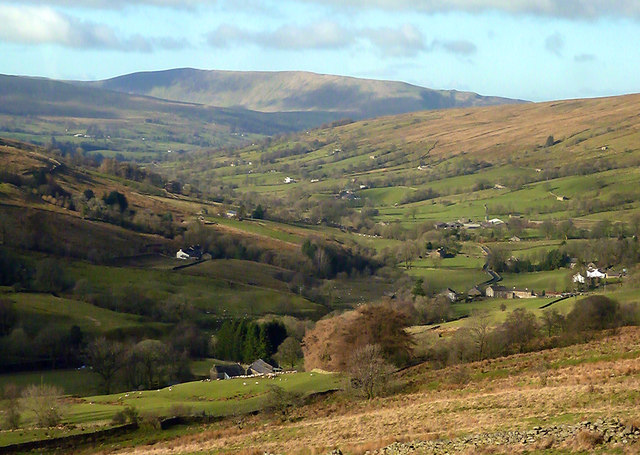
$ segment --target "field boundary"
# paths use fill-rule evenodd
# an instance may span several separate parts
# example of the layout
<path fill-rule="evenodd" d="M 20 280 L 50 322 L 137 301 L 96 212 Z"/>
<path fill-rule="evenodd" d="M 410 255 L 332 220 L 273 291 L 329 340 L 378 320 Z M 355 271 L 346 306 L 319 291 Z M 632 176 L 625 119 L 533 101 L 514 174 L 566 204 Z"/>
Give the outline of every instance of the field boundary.
<path fill-rule="evenodd" d="M 94 432 L 77 434 L 42 440 L 30 441 L 12 444 L 4 446 L 0 446 L 0 454 L 7 454 L 32 451 L 36 449 L 53 448 L 62 448 L 75 447 L 81 444 L 95 443 L 99 440 L 114 436 L 118 436 L 124 434 L 135 431 L 139 427 L 137 423 L 131 423 Z"/>

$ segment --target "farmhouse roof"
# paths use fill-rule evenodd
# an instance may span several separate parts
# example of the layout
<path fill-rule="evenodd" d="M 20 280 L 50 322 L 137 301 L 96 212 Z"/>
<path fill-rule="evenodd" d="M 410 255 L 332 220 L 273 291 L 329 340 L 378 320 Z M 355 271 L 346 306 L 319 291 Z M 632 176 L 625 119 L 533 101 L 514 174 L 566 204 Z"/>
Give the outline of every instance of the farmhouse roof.
<path fill-rule="evenodd" d="M 273 373 L 276 369 L 276 368 L 262 359 L 258 359 L 253 362 L 249 368 L 249 371 L 255 374 L 266 374 Z"/>
<path fill-rule="evenodd" d="M 245 370 L 240 364 L 237 363 L 233 364 L 228 364 L 214 365 L 212 368 L 212 373 L 215 372 L 219 378 L 228 378 L 242 376 L 247 372 Z"/>
<path fill-rule="evenodd" d="M 508 289 L 504 286 L 496 285 L 490 285 L 487 289 L 491 288 L 492 290 L 497 291 L 505 291 Z"/>
<path fill-rule="evenodd" d="M 477 296 L 481 296 L 484 294 L 476 287 L 474 287 L 467 292 L 467 295 L 471 297 Z"/>

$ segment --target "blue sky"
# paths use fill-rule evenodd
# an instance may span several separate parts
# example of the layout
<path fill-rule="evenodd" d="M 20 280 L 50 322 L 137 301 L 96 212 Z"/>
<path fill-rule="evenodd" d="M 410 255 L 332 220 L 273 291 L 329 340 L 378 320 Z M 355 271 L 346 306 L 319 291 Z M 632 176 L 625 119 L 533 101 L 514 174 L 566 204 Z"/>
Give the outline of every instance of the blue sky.
<path fill-rule="evenodd" d="M 50 77 L 64 79 L 102 79 L 132 72 L 183 67 L 232 70 L 299 70 L 380 79 L 400 80 L 430 88 L 468 90 L 487 95 L 498 95 L 536 101 L 611 95 L 640 92 L 640 0 L 247 0 L 0 0 L 0 73 Z"/>

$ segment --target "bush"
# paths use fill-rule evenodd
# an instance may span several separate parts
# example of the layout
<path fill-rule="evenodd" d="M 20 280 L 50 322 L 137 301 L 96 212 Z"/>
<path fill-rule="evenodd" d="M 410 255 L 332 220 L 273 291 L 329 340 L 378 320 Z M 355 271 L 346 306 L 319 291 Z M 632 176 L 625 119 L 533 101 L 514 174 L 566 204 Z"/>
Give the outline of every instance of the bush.
<path fill-rule="evenodd" d="M 366 345 L 355 350 L 349 361 L 348 372 L 350 376 L 350 380 L 349 384 L 351 389 L 369 399 L 382 395 L 386 392 L 389 378 L 394 369 L 392 365 L 385 361 L 382 349 L 377 345 Z"/>
<path fill-rule="evenodd" d="M 47 385 L 29 385 L 22 393 L 22 399 L 24 408 L 35 415 L 37 424 L 42 427 L 52 427 L 56 426 L 62 421 L 63 415 L 63 405 L 61 400 L 63 393 L 62 389 L 55 386 Z"/>
<path fill-rule="evenodd" d="M 119 411 L 112 417 L 111 424 L 114 425 L 124 425 L 126 422 L 126 417 L 124 411 Z"/>
<path fill-rule="evenodd" d="M 602 330 L 617 327 L 621 324 L 622 320 L 619 303 L 607 297 L 599 295 L 593 295 L 577 302 L 567 317 L 572 329 L 579 332 L 598 330 Z"/>
<path fill-rule="evenodd" d="M 183 404 L 174 404 L 169 408 L 168 412 L 168 416 L 174 417 L 183 416 L 188 416 L 193 414 L 193 408 L 190 406 Z"/>
<path fill-rule="evenodd" d="M 123 412 L 126 419 L 129 423 L 138 424 L 140 420 L 140 416 L 136 408 L 132 406 L 128 406 L 121 412 Z"/>
<path fill-rule="evenodd" d="M 4 415 L 1 428 L 11 430 L 20 428 L 21 416 L 20 412 L 21 408 L 19 400 L 20 395 L 17 387 L 13 384 L 5 385 L 2 397 Z"/>
<path fill-rule="evenodd" d="M 267 395 L 265 405 L 265 409 L 271 412 L 285 416 L 290 408 L 302 405 L 303 403 L 303 398 L 302 394 L 298 392 L 288 391 L 279 386 L 271 383 L 268 387 Z"/>
<path fill-rule="evenodd" d="M 152 428 L 156 430 L 160 430 L 161 428 L 160 416 L 155 412 L 146 412 L 141 415 L 141 420 L 144 425 Z"/>

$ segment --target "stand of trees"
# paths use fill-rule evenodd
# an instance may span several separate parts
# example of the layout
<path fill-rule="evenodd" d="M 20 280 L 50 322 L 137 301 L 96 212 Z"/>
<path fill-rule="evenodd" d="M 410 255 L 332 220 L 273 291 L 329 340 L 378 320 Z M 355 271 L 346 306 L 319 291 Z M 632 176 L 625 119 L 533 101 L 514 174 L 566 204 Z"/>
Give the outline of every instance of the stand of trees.
<path fill-rule="evenodd" d="M 566 316 L 553 309 L 549 309 L 538 319 L 533 312 L 523 309 L 517 309 L 508 314 L 504 323 L 496 326 L 486 314 L 480 313 L 473 315 L 465 326 L 459 330 L 451 337 L 445 340 L 439 340 L 426 355 L 426 359 L 441 366 L 498 357 L 511 354 L 535 351 L 573 344 L 589 339 L 595 332 L 627 325 L 634 325 L 640 323 L 640 308 L 637 304 L 621 305 L 617 302 L 604 296 L 594 295 L 578 301 Z"/>
<path fill-rule="evenodd" d="M 216 335 L 215 350 L 215 357 L 221 359 L 247 363 L 251 363 L 257 359 L 271 360 L 287 337 L 287 329 L 281 322 L 275 321 L 260 324 L 244 320 L 225 321 Z"/>
<path fill-rule="evenodd" d="M 388 305 L 366 305 L 354 310 L 335 317 L 318 321 L 314 329 L 308 332 L 303 341 L 303 348 L 306 370 L 317 368 L 333 371 L 348 371 L 351 355 L 356 349 L 371 345 L 377 345 L 384 360 L 397 366 L 405 365 L 411 356 L 413 345 L 412 337 L 404 330 L 408 324 L 408 318 L 404 314 Z"/>

